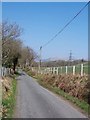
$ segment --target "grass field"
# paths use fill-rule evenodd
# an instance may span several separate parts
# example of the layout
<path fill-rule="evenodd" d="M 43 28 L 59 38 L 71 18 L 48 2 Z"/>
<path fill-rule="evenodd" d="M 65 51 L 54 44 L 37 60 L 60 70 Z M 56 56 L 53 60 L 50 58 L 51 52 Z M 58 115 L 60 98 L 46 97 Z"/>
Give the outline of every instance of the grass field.
<path fill-rule="evenodd" d="M 88 74 L 89 68 L 88 63 L 84 63 L 83 66 L 83 72 L 84 74 Z M 77 64 L 79 65 L 75 65 L 75 74 L 81 74 L 81 64 Z M 66 73 L 66 66 L 60 66 L 62 67 L 58 67 L 58 71 L 60 75 L 61 73 L 64 74 Z M 67 66 L 67 74 L 73 73 L 73 66 Z"/>
<path fill-rule="evenodd" d="M 42 67 L 39 69 L 43 72 L 41 73 L 49 73 L 49 72 L 53 73 L 57 73 L 57 67 L 58 69 L 58 74 L 66 74 L 66 66 L 59 66 L 55 67 Z M 83 74 L 88 74 L 90 70 L 89 71 L 90 67 L 88 64 L 88 63 L 83 63 Z M 82 68 L 81 64 L 77 64 L 76 66 L 75 64 L 75 74 L 81 74 L 81 66 Z M 67 66 L 67 74 L 73 74 L 73 66 Z M 39 68 L 38 70 L 38 67 L 33 67 L 33 71 L 34 70 L 38 72 Z"/>

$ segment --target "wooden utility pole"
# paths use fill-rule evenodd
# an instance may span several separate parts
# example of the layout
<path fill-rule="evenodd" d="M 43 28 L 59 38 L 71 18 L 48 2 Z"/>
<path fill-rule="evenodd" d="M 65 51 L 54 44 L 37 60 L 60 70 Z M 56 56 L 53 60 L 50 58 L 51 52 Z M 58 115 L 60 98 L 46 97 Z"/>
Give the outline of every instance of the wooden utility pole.
<path fill-rule="evenodd" d="M 42 50 L 42 46 L 40 46 L 40 56 L 39 67 L 39 71 L 41 68 L 41 56 Z"/>

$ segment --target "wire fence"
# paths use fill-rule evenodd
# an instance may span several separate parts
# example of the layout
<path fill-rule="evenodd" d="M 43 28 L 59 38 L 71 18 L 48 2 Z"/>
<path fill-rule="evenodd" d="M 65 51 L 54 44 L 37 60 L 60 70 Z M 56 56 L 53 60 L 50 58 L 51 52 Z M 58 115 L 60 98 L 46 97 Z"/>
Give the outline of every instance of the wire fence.
<path fill-rule="evenodd" d="M 56 75 L 63 74 L 73 74 L 71 75 L 80 74 L 82 76 L 86 74 L 88 74 L 89 68 L 90 68 L 87 63 L 83 63 L 85 64 L 80 64 L 71 66 L 67 66 L 53 67 L 41 67 L 40 69 L 36 68 L 32 68 L 33 71 L 36 70 L 36 72 L 43 74 L 49 73 L 54 74 L 58 74 Z"/>
<path fill-rule="evenodd" d="M 2 77 L 6 76 L 10 74 L 10 68 L 0 67 L 0 77 Z"/>

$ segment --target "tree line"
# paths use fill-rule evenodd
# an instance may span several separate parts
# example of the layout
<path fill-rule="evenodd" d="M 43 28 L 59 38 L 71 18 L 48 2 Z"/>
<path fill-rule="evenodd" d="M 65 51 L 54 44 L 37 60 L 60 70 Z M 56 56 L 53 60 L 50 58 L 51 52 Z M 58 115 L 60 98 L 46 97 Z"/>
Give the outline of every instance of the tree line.
<path fill-rule="evenodd" d="M 68 61 L 62 60 L 58 60 L 50 61 L 42 62 L 41 66 L 44 67 L 53 67 L 66 66 L 70 66 L 80 64 L 86 62 L 87 62 L 87 61 L 83 59 L 78 59 L 80 60 L 75 60 L 71 61 L 67 60 Z"/>
<path fill-rule="evenodd" d="M 36 62 L 34 62 L 37 57 L 37 56 L 33 49 L 32 50 L 29 46 L 25 46 L 20 38 L 21 34 L 22 36 L 23 30 L 18 24 L 14 23 L 10 23 L 6 21 L 4 22 L 3 22 L 1 26 L 2 32 L 2 66 L 6 67 L 11 68 L 15 71 L 17 65 L 23 67 L 27 66 L 25 65 L 31 66 L 35 63 Z"/>

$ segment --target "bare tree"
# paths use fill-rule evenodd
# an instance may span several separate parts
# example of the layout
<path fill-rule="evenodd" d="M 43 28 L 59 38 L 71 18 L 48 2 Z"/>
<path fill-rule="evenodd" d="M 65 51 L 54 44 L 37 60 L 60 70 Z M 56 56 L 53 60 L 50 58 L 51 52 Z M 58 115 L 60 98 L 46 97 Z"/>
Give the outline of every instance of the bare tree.
<path fill-rule="evenodd" d="M 2 27 L 0 23 L 0 67 L 2 64 Z"/>
<path fill-rule="evenodd" d="M 13 70 L 15 71 L 16 66 L 18 62 L 19 56 L 20 58 L 21 50 L 21 45 L 22 47 L 21 43 L 22 44 L 20 40 L 19 41 L 19 37 L 22 31 L 20 27 L 15 23 L 13 24 L 9 24 L 8 22 L 4 22 L 2 25 L 2 62 L 4 66 L 8 67 L 12 67 L 13 65 Z"/>
<path fill-rule="evenodd" d="M 15 23 L 11 24 L 10 24 L 6 21 L 2 23 L 2 44 L 3 46 L 6 42 L 7 44 L 9 40 L 15 40 L 21 35 L 22 31 L 23 30 L 19 27 L 20 26 Z"/>
<path fill-rule="evenodd" d="M 20 62 L 22 66 L 31 66 L 33 64 L 36 57 L 36 53 L 29 47 L 24 47 L 22 50 Z"/>
<path fill-rule="evenodd" d="M 23 66 L 27 66 L 25 65 L 32 66 L 34 63 L 35 65 L 35 58 L 37 58 L 36 54 L 30 47 L 26 47 L 22 46 L 22 42 L 21 42 L 20 38 L 19 38 L 22 32 L 22 30 L 16 23 L 12 24 L 7 23 L 9 22 L 4 22 L 2 25 L 2 56 L 3 66 L 10 67 L 12 67 L 15 72 L 15 69 L 18 63 Z"/>

